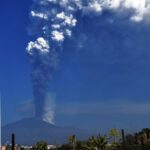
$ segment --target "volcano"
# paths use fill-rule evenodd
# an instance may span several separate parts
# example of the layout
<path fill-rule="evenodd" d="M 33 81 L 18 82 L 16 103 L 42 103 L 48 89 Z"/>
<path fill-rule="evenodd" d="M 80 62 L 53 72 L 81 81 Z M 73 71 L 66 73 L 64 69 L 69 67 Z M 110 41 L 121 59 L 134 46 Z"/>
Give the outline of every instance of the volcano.
<path fill-rule="evenodd" d="M 60 144 L 68 142 L 68 138 L 69 136 L 74 134 L 76 135 L 78 140 L 82 140 L 85 139 L 91 135 L 86 131 L 83 131 L 83 130 L 71 127 L 61 127 L 50 124 L 38 118 L 27 118 L 11 123 L 2 127 L 2 142 L 3 144 L 8 143 L 10 143 L 10 138 L 12 133 L 14 133 L 16 136 L 16 143 L 19 144 L 28 145 L 32 145 L 36 143 L 38 141 L 43 140 L 50 144 Z"/>

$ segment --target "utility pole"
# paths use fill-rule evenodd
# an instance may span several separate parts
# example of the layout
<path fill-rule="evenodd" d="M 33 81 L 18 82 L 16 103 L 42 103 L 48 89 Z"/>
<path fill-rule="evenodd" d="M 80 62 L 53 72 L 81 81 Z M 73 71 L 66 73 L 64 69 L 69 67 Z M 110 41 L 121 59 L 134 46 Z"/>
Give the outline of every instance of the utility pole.
<path fill-rule="evenodd" d="M 124 129 L 121 130 L 122 138 L 122 142 L 123 150 L 125 150 L 125 136 Z"/>
<path fill-rule="evenodd" d="M 15 150 L 15 134 L 13 132 L 12 137 L 12 150 Z"/>

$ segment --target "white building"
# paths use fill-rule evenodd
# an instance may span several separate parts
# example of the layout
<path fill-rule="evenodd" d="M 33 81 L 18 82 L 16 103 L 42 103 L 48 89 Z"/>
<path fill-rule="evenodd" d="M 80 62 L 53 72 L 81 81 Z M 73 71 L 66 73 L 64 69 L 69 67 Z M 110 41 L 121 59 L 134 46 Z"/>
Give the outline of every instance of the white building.
<path fill-rule="evenodd" d="M 47 148 L 49 150 L 52 148 L 56 148 L 56 146 L 54 145 L 48 145 Z"/>

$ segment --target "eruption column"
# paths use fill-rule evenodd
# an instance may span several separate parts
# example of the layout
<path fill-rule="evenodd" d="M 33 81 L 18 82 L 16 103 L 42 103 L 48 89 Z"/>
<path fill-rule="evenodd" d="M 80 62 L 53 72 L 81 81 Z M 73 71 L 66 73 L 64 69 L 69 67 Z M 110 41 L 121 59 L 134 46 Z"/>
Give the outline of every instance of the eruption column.
<path fill-rule="evenodd" d="M 51 123 L 53 122 L 52 118 L 53 114 L 52 110 L 48 110 L 47 102 L 46 98 L 48 86 L 50 80 L 53 72 L 54 72 L 57 67 L 59 58 L 59 55 L 62 49 L 61 47 L 63 42 L 65 38 L 65 36 L 71 36 L 71 28 L 76 25 L 76 19 L 73 17 L 72 10 L 66 10 L 67 1 L 58 2 L 55 0 L 34 0 L 34 3 L 31 10 L 30 16 L 32 25 L 29 29 L 30 33 L 37 36 L 37 39 L 33 42 L 34 41 L 29 42 L 27 47 L 26 49 L 31 61 L 32 67 L 32 71 L 31 75 L 33 88 L 33 92 L 35 105 L 35 113 L 36 117 L 41 118 L 45 121 L 47 120 L 50 124 Z M 52 116 L 49 119 L 48 116 Z M 50 114 L 45 114 L 47 113 L 52 113 Z"/>
<path fill-rule="evenodd" d="M 121 10 L 124 14 L 124 10 L 132 10 L 132 12 L 128 19 L 137 22 L 139 22 L 146 18 L 146 16 L 150 15 L 150 1 L 148 0 L 89 0 L 33 0 L 33 6 L 32 4 L 30 15 L 31 25 L 28 31 L 32 35 L 36 36 L 36 40 L 29 42 L 26 49 L 31 61 L 32 65 L 32 71 L 31 75 L 32 77 L 33 91 L 36 113 L 35 111 L 36 117 L 40 117 L 46 120 L 43 116 L 52 116 L 50 115 L 45 115 L 47 109 L 47 105 L 45 108 L 45 101 L 47 92 L 48 84 L 51 78 L 52 74 L 55 70 L 58 64 L 59 55 L 62 50 L 62 44 L 66 37 L 72 37 L 72 28 L 76 26 L 77 20 L 75 17 L 78 11 L 81 15 L 81 16 L 85 15 L 89 16 L 92 14 L 101 15 L 104 10 L 110 11 L 117 12 L 121 13 Z M 52 123 L 52 120 L 47 122 Z M 51 110 L 47 112 L 52 112 Z"/>

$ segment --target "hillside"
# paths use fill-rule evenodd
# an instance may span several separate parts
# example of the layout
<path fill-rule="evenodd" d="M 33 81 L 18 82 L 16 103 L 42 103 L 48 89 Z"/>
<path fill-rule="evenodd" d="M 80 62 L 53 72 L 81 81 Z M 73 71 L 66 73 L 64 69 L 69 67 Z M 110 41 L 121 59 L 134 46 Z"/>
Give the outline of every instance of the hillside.
<path fill-rule="evenodd" d="M 36 118 L 27 118 L 7 125 L 2 127 L 2 143 L 10 143 L 11 139 L 11 137 L 10 139 L 12 133 L 15 133 L 16 137 L 16 143 L 21 144 L 33 144 L 38 141 L 40 140 L 44 140 L 48 142 L 50 144 L 59 144 L 67 142 L 69 136 L 73 134 L 75 134 L 78 138 L 79 139 L 83 139 L 87 138 L 90 134 L 86 131 L 81 130 L 79 129 L 68 127 L 61 127 L 50 124 L 45 122 L 40 119 Z"/>

